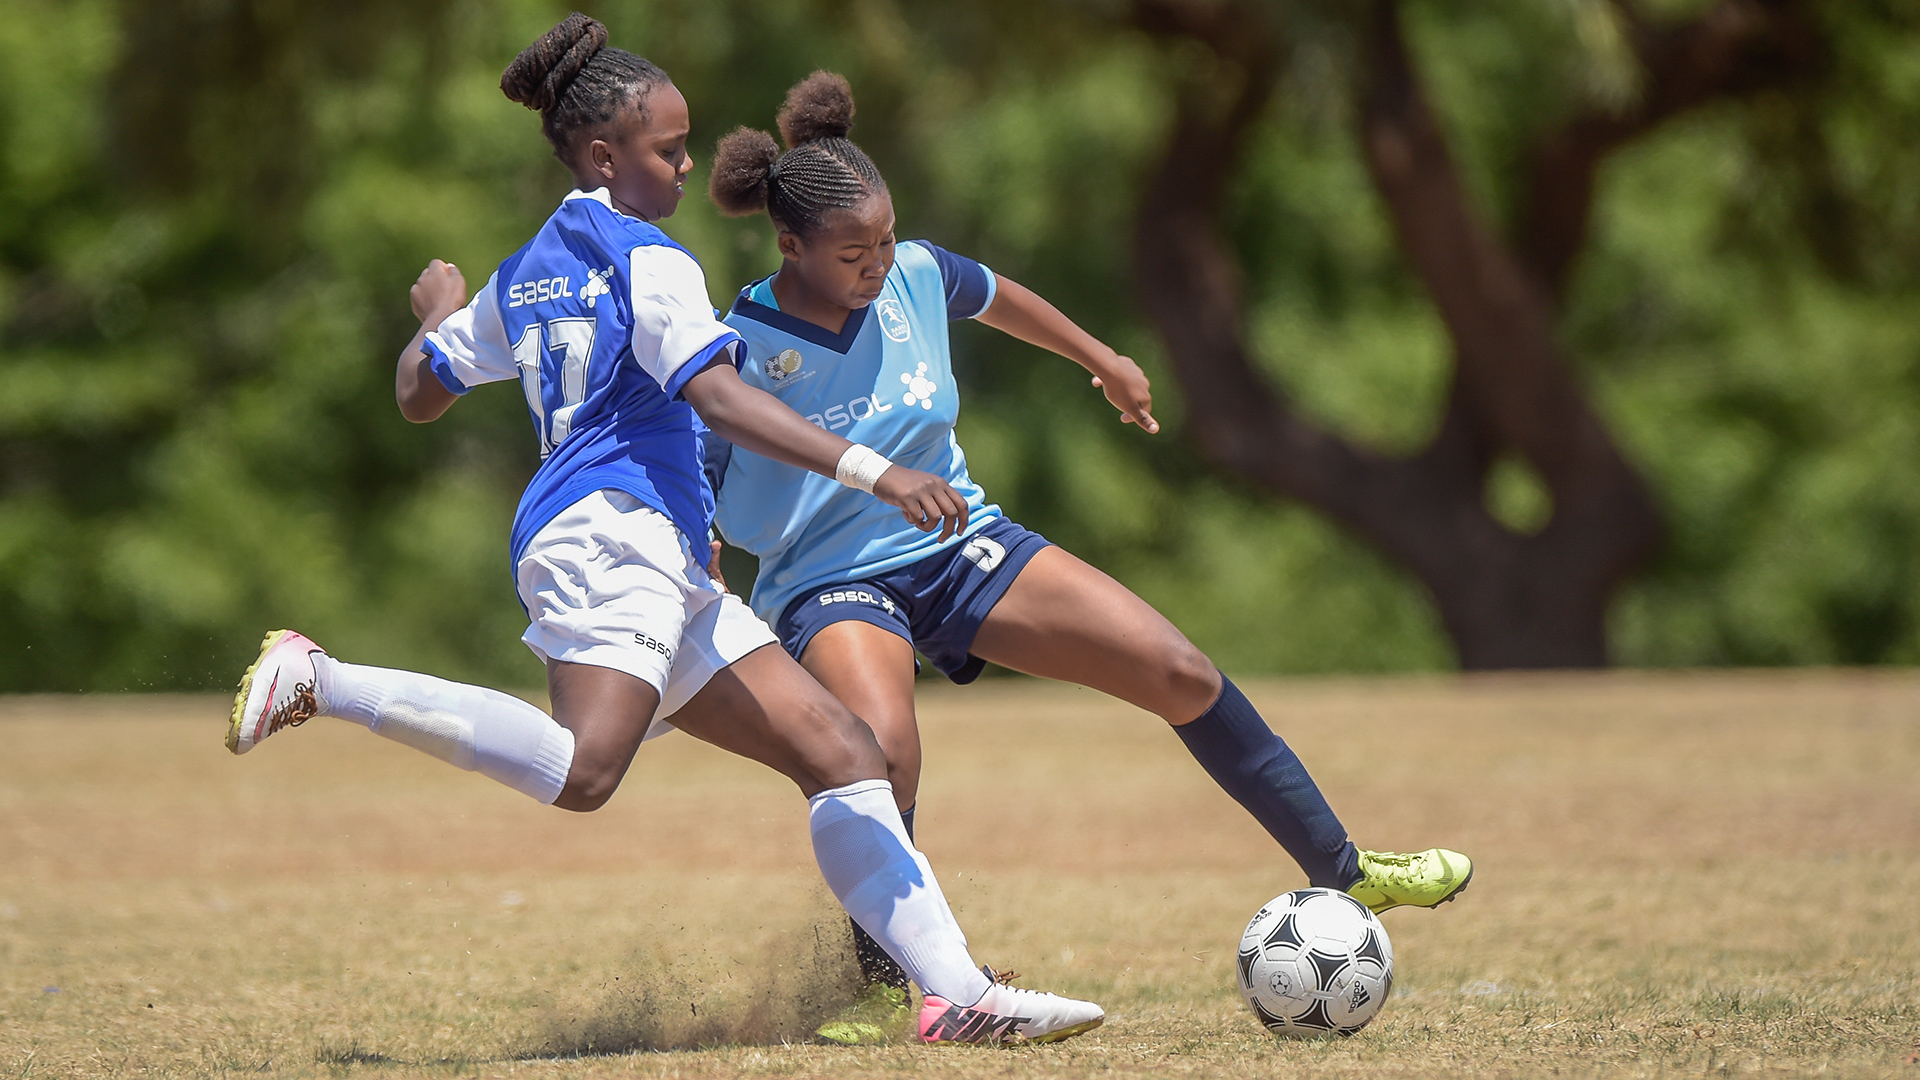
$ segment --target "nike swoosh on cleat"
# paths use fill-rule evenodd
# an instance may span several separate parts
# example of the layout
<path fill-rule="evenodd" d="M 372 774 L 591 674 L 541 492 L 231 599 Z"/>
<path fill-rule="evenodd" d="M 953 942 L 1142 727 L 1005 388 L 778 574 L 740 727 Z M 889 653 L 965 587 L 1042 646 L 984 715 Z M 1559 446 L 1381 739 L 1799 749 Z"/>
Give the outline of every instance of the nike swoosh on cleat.
<path fill-rule="evenodd" d="M 270 685 L 269 692 L 263 704 L 263 711 L 256 723 L 253 737 L 253 741 L 257 743 L 261 737 L 260 732 L 261 726 L 266 723 L 270 715 L 270 709 L 277 686 L 279 672 L 276 671 L 274 679 Z"/>
<path fill-rule="evenodd" d="M 1462 893 L 1466 891 L 1473 878 L 1473 871 L 1470 869 L 1464 880 L 1439 902 L 1443 903 L 1452 901 Z"/>

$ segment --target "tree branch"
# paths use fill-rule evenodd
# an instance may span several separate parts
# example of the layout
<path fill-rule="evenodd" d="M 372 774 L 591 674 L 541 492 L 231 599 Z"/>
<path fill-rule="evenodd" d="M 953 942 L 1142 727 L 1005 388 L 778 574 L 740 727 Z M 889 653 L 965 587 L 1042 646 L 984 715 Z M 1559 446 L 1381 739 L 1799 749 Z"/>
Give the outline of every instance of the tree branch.
<path fill-rule="evenodd" d="M 1817 71 L 1823 63 L 1822 37 L 1813 30 L 1801 0 L 1721 0 L 1697 18 L 1675 26 L 1652 26 L 1627 6 L 1622 9 L 1630 25 L 1629 41 L 1644 75 L 1642 96 L 1624 112 L 1593 108 L 1545 136 L 1533 152 L 1518 240 L 1522 260 L 1534 280 L 1558 303 L 1563 300 L 1576 258 L 1586 242 L 1598 164 L 1615 150 L 1683 112 L 1720 99 L 1744 97 L 1799 81 Z"/>
<path fill-rule="evenodd" d="M 1369 452 L 1305 419 L 1258 370 L 1243 342 L 1242 285 L 1237 260 L 1220 238 L 1218 221 L 1224 190 L 1237 165 L 1246 133 L 1270 103 L 1278 72 L 1280 46 L 1240 5 L 1141 0 L 1135 4 L 1136 25 L 1155 34 L 1189 36 L 1206 43 L 1223 62 L 1217 78 L 1200 79 L 1183 90 L 1161 162 L 1148 179 L 1135 225 L 1135 278 L 1142 304 L 1170 350 L 1171 366 L 1185 393 L 1192 434 L 1206 458 L 1275 492 L 1307 502 L 1376 542 L 1393 533 L 1372 494 L 1385 488 L 1422 489 L 1408 474 L 1413 466 Z"/>
<path fill-rule="evenodd" d="M 1587 546 L 1605 538 L 1616 550 L 1591 568 L 1597 574 L 1618 576 L 1646 557 L 1660 533 L 1659 518 L 1643 482 L 1619 454 L 1559 350 L 1554 335 L 1555 304 L 1476 216 L 1444 137 L 1422 91 L 1402 36 L 1395 0 L 1377 0 L 1367 45 L 1369 66 L 1361 113 L 1364 152 L 1408 260 L 1432 297 L 1456 347 L 1458 393 L 1500 446 L 1521 452 L 1540 472 L 1555 496 L 1555 517 L 1536 541 Z"/>
<path fill-rule="evenodd" d="M 1187 35 L 1206 43 L 1218 63 L 1184 87 L 1164 155 L 1147 182 L 1135 228 L 1135 274 L 1143 307 L 1155 325 L 1186 395 L 1192 435 L 1209 460 L 1278 494 L 1307 502 L 1368 541 L 1432 589 L 1444 621 L 1467 667 L 1589 666 L 1605 662 L 1604 611 L 1615 585 L 1650 553 L 1662 529 L 1644 483 L 1618 453 L 1557 348 L 1553 300 L 1477 217 L 1406 51 L 1394 0 L 1375 0 L 1363 46 L 1368 64 L 1361 107 L 1361 141 L 1370 171 L 1408 262 L 1431 296 L 1456 347 L 1456 367 L 1445 414 L 1433 441 L 1413 457 L 1385 457 L 1306 420 L 1261 373 L 1246 347 L 1238 261 L 1218 232 L 1224 194 L 1250 130 L 1270 103 L 1284 53 L 1277 35 L 1244 0 L 1135 0 L 1136 24 L 1154 33 Z M 1506 449 L 1532 460 L 1554 494 L 1553 518 L 1537 535 L 1521 536 L 1494 520 L 1483 501 L 1488 467 Z"/>
<path fill-rule="evenodd" d="M 1432 297 L 1454 340 L 1461 377 L 1503 443 L 1528 455 L 1553 484 L 1577 468 L 1566 456 L 1563 418 L 1583 411 L 1581 396 L 1555 354 L 1550 307 L 1471 210 L 1471 202 L 1444 137 L 1420 87 L 1400 31 L 1396 3 L 1377 0 L 1368 45 L 1368 72 L 1361 110 L 1362 141 L 1369 168 L 1411 266 Z"/>

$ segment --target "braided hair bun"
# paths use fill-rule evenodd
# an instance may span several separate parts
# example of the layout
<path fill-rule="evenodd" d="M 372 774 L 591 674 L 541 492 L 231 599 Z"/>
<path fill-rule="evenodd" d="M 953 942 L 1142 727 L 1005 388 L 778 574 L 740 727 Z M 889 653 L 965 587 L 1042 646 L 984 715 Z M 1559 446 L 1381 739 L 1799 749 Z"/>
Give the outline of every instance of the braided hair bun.
<path fill-rule="evenodd" d="M 823 138 L 846 138 L 853 124 L 855 106 L 850 86 L 845 78 L 836 73 L 821 70 L 815 72 L 791 88 L 777 117 L 777 125 L 789 150 Z"/>
<path fill-rule="evenodd" d="M 551 110 L 572 82 L 607 42 L 609 33 L 602 23 L 576 11 L 519 54 L 502 73 L 500 86 L 506 96 L 534 111 L 545 113 Z"/>
<path fill-rule="evenodd" d="M 778 115 L 778 126 L 788 148 L 784 154 L 768 133 L 742 127 L 726 135 L 716 147 L 709 189 L 712 199 L 724 213 L 739 216 L 766 209 L 777 228 L 810 237 L 823 228 L 833 210 L 854 207 L 870 196 L 886 193 L 886 185 L 869 157 L 846 137 L 852 126 L 854 107 L 850 87 L 842 76 L 818 70 L 791 89 Z"/>
<path fill-rule="evenodd" d="M 645 58 L 608 45 L 608 31 L 602 23 L 576 11 L 519 54 L 503 72 L 500 85 L 505 96 L 541 114 L 543 132 L 561 160 L 567 160 L 582 132 L 599 132 L 634 109 L 645 118 L 649 93 L 670 81 L 664 72 Z"/>

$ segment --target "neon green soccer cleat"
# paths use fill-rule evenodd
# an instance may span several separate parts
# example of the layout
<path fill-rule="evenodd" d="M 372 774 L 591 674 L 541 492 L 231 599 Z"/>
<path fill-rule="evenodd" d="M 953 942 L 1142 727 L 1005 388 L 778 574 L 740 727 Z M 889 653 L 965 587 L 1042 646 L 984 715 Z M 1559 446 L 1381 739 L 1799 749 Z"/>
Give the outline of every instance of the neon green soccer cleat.
<path fill-rule="evenodd" d="M 1398 906 L 1432 907 L 1452 899 L 1465 890 L 1473 875 L 1471 859 L 1457 852 L 1437 848 L 1409 854 L 1359 850 L 1359 866 L 1363 879 L 1349 888 L 1347 893 L 1364 903 L 1376 914 Z"/>
<path fill-rule="evenodd" d="M 815 1034 L 821 1041 L 842 1045 L 872 1045 L 892 1043 L 901 1040 L 912 1031 L 916 1013 L 907 990 L 874 982 L 862 990 L 853 1003 L 836 1016 L 817 1028 Z"/>

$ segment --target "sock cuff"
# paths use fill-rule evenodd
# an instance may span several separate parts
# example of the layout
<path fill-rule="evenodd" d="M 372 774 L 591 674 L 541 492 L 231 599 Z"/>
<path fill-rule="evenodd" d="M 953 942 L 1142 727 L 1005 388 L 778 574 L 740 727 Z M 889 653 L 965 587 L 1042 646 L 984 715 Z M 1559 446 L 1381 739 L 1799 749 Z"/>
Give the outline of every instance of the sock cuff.
<path fill-rule="evenodd" d="M 1232 708 L 1238 703 L 1246 700 L 1244 695 L 1226 674 L 1215 668 L 1221 682 L 1220 690 L 1207 712 L 1213 712 L 1220 709 L 1224 706 Z"/>
<path fill-rule="evenodd" d="M 565 787 L 575 750 L 575 739 L 572 731 L 554 721 L 542 734 L 541 741 L 528 767 L 528 782 L 531 790 L 524 792 L 545 805 L 553 804 Z"/>
<path fill-rule="evenodd" d="M 899 945 L 907 968 L 928 973 L 929 981 L 941 984 L 922 986 L 923 991 L 934 994 L 962 1007 L 971 1007 L 979 1002 L 994 985 L 980 969 L 969 966 L 958 970 L 940 962 L 949 956 L 937 935 L 922 935 Z"/>
<path fill-rule="evenodd" d="M 347 720 L 372 728 L 376 725 L 388 696 L 379 680 L 357 677 L 353 666 L 323 654 L 316 663 L 316 678 L 321 684 L 321 696 L 326 700 L 326 715 Z"/>
<path fill-rule="evenodd" d="M 1242 729 L 1255 735 L 1271 735 L 1271 730 L 1238 687 L 1222 671 L 1220 692 L 1213 703 L 1195 719 L 1185 724 L 1172 726 L 1175 733 L 1191 747 L 1197 743 L 1236 738 Z"/>
<path fill-rule="evenodd" d="M 893 790 L 890 781 L 884 778 L 857 781 L 838 788 L 826 789 L 816 794 L 809 799 L 810 806 L 817 810 L 825 801 L 852 798 L 878 791 L 884 791 L 891 800 Z"/>

